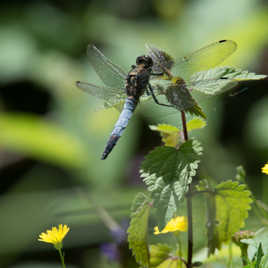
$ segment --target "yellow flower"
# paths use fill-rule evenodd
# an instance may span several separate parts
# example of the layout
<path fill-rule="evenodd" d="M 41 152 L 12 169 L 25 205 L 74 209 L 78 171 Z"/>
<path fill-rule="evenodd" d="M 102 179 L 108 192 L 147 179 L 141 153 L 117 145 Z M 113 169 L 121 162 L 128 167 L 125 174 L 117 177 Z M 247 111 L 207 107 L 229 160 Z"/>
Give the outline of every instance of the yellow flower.
<path fill-rule="evenodd" d="M 176 218 L 172 218 L 166 225 L 162 231 L 159 231 L 159 230 L 158 226 L 154 227 L 154 234 L 157 235 L 172 232 L 180 231 L 185 232 L 187 229 L 187 221 L 186 217 L 182 216 L 177 216 Z"/>
<path fill-rule="evenodd" d="M 265 167 L 262 167 L 262 172 L 268 175 L 268 162 L 263 166 Z"/>
<path fill-rule="evenodd" d="M 57 227 L 52 227 L 52 229 L 47 231 L 46 233 L 41 233 L 38 240 L 44 242 L 54 244 L 54 245 L 57 249 L 62 248 L 62 241 L 69 231 L 70 230 L 68 226 L 60 224 L 57 230 Z"/>

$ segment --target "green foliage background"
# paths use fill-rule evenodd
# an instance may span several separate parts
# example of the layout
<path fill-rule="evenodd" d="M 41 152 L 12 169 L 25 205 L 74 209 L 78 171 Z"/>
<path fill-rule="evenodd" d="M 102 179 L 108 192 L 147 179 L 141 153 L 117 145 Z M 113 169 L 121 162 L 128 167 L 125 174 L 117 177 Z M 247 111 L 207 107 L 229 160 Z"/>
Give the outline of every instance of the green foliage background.
<path fill-rule="evenodd" d="M 118 114 L 114 111 L 98 111 L 98 101 L 75 88 L 75 81 L 79 80 L 102 84 L 85 58 L 87 43 L 94 43 L 109 57 L 127 70 L 135 61 L 136 56 L 146 54 L 144 43 L 152 43 L 178 58 L 209 43 L 222 39 L 234 39 L 238 44 L 238 51 L 223 64 L 259 73 L 268 74 L 267 56 L 268 52 L 268 7 L 266 1 L 256 0 L 191 0 L 153 0 L 147 1 L 135 0 L 48 1 L 1 1 L 0 8 L 0 161 L 1 186 L 0 207 L 1 216 L 0 227 L 0 267 L 21 267 L 27 263 L 37 267 L 36 262 L 46 262 L 51 258 L 48 251 L 53 249 L 37 242 L 37 234 L 53 225 L 66 222 L 72 229 L 65 242 L 67 260 L 77 267 L 91 265 L 104 267 L 102 254 L 96 255 L 96 246 L 111 239 L 105 222 L 96 209 L 97 205 L 103 207 L 119 222 L 128 217 L 131 202 L 138 190 L 144 189 L 138 171 L 144 155 L 160 144 L 160 137 L 149 129 L 148 124 L 167 123 L 178 124 L 180 115 L 149 102 L 140 106 L 119 143 L 107 160 L 101 161 L 100 156 Z M 260 168 L 268 159 L 268 84 L 258 82 L 247 85 L 248 89 L 233 97 L 226 95 L 212 98 L 195 95 L 208 117 L 207 127 L 195 133 L 203 147 L 201 170 L 218 180 L 234 177 L 236 166 L 242 164 L 247 171 L 250 189 L 261 201 L 268 202 L 267 177 L 260 174 Z M 202 222 L 202 205 L 196 201 L 194 210 L 196 223 Z M 201 248 L 205 239 L 201 231 L 197 230 L 196 250 Z M 253 219 L 247 224 L 254 229 L 260 224 Z M 77 248 L 81 254 L 79 259 L 75 254 Z"/>

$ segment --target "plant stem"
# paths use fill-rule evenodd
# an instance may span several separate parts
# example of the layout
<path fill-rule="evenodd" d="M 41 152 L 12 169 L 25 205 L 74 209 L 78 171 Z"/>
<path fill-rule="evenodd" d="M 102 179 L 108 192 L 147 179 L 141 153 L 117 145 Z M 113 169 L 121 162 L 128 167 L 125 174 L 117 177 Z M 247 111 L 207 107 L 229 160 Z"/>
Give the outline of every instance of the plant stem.
<path fill-rule="evenodd" d="M 188 225 L 188 253 L 187 264 L 187 268 L 192 268 L 192 263 L 193 245 L 193 229 L 192 212 L 192 205 L 191 184 L 189 186 L 189 194 L 187 198 L 187 207 Z"/>
<path fill-rule="evenodd" d="M 192 268 L 192 264 L 193 246 L 193 230 L 192 211 L 192 188 L 190 183 L 189 188 L 189 189 L 187 197 L 187 207 L 188 225 L 188 253 L 187 264 L 187 268 Z M 187 129 L 185 112 L 183 111 L 181 111 L 181 116 L 183 129 L 184 139 L 186 142 L 188 139 L 188 134 Z"/>
<path fill-rule="evenodd" d="M 63 253 L 61 248 L 58 249 L 60 255 L 61 263 L 63 268 L 66 268 L 65 264 L 64 259 Z"/>
<path fill-rule="evenodd" d="M 187 130 L 186 119 L 185 112 L 183 111 L 181 111 L 181 116 L 183 129 L 184 139 L 186 142 L 188 139 L 188 134 Z"/>
<path fill-rule="evenodd" d="M 227 263 L 228 268 L 232 268 L 232 242 L 229 242 L 228 249 L 229 254 L 228 255 L 228 265 Z"/>

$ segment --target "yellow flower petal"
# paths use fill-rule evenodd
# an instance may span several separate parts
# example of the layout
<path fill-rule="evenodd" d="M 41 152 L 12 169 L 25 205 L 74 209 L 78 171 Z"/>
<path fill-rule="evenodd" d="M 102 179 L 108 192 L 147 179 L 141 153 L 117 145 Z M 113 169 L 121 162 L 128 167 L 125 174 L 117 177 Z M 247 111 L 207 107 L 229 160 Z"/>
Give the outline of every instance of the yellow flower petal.
<path fill-rule="evenodd" d="M 154 234 L 156 235 L 160 234 L 158 226 L 155 226 L 154 229 Z"/>
<path fill-rule="evenodd" d="M 187 231 L 187 227 L 188 225 L 186 217 L 182 216 L 177 216 L 179 217 L 173 218 L 169 221 L 161 232 L 159 230 L 157 226 L 155 227 L 154 228 L 154 233 L 155 235 L 168 233 L 170 232 L 174 232 L 179 231 L 183 232 Z"/>
<path fill-rule="evenodd" d="M 45 234 L 44 232 L 39 235 L 39 241 L 54 244 L 55 246 L 57 245 L 59 246 L 62 242 L 62 241 L 66 235 L 69 231 L 70 230 L 68 226 L 60 224 L 57 230 L 57 227 L 52 227 L 52 229 L 51 230 L 47 230 L 47 231 Z"/>
<path fill-rule="evenodd" d="M 268 161 L 264 166 L 263 168 L 262 166 L 262 173 L 264 173 L 268 175 Z"/>

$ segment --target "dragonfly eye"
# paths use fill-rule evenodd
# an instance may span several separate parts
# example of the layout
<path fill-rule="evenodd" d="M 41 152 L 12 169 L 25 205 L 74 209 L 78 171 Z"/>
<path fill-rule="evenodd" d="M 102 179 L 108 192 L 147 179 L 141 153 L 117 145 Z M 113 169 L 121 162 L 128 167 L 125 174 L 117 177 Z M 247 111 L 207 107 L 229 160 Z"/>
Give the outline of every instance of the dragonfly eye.
<path fill-rule="evenodd" d="M 136 62 L 137 65 L 144 64 L 146 68 L 147 67 L 148 68 L 153 66 L 153 62 L 151 58 L 151 57 L 143 55 L 144 56 L 141 56 L 137 57 Z"/>

